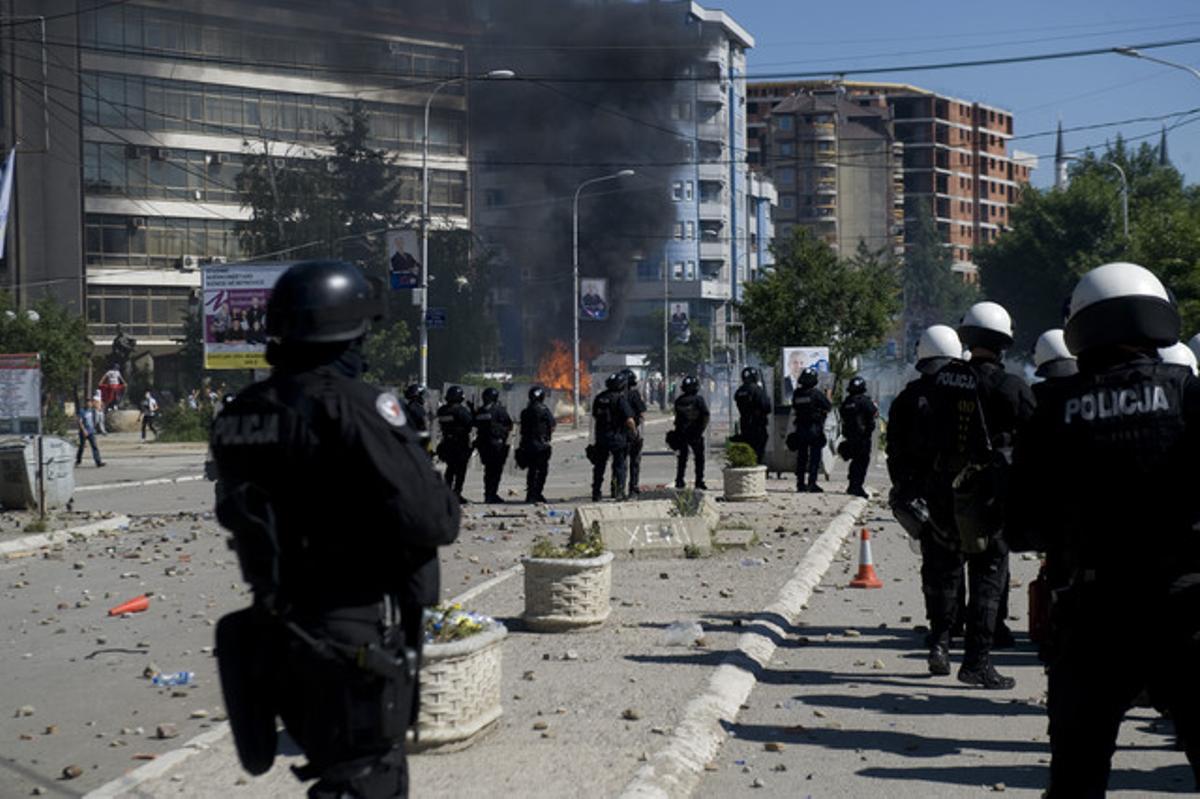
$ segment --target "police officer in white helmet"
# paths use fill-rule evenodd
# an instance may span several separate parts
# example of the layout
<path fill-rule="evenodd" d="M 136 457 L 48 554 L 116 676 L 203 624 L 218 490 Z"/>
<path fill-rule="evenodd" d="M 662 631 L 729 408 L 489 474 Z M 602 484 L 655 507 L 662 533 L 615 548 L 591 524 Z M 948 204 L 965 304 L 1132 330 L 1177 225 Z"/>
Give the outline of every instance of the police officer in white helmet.
<path fill-rule="evenodd" d="M 888 471 L 893 487 L 889 496 L 889 504 L 896 518 L 911 536 L 919 542 L 922 556 L 921 579 L 930 631 L 925 642 L 929 649 L 929 671 L 937 676 L 950 674 L 949 649 L 951 631 L 962 624 L 965 615 L 963 565 L 956 538 L 931 522 L 928 508 L 935 449 L 934 420 L 931 398 L 935 390 L 935 376 L 946 364 L 963 359 L 963 346 L 955 330 L 947 325 L 933 325 L 923 332 L 918 343 L 916 368 L 920 376 L 906 385 L 893 401 L 889 409 L 886 446 Z"/>
<path fill-rule="evenodd" d="M 1200 668 L 1200 540 L 1193 526 L 1200 510 L 1194 486 L 1200 437 L 1200 383 L 1189 371 L 1161 362 L 1157 350 L 1179 340 L 1180 315 L 1161 282 L 1149 271 L 1132 263 L 1110 263 L 1084 274 L 1073 294 L 1064 339 L 1078 358 L 1079 375 L 1046 384 L 1037 411 L 1016 444 L 1007 534 L 1015 549 L 1057 549 L 1070 572 L 1069 587 L 1055 595 L 1054 653 L 1049 666 L 1050 798 L 1104 796 L 1121 719 L 1144 686 L 1168 709 L 1200 787 L 1200 692 L 1195 687 Z M 1120 644 L 1113 646 L 1113 631 L 1120 631 Z"/>
<path fill-rule="evenodd" d="M 1060 328 L 1046 330 L 1038 339 L 1035 345 L 1034 356 L 1035 376 L 1045 379 L 1054 379 L 1071 376 L 1079 372 L 1075 356 L 1071 353 L 1066 344 L 1064 331 Z M 1035 397 L 1037 392 L 1035 387 Z"/>
<path fill-rule="evenodd" d="M 1010 645 L 1012 635 L 1003 621 L 1007 614 L 1008 548 L 1003 537 L 1003 470 L 1018 426 L 1031 416 L 1036 401 L 1024 380 L 1006 371 L 1001 361 L 1002 353 L 1013 344 L 1012 320 L 1005 308 L 993 302 L 980 302 L 969 308 L 956 331 L 969 352 L 970 362 L 950 362 L 937 373 L 932 401 L 935 424 L 933 440 L 936 454 L 929 498 L 932 522 L 952 541 L 957 538 L 961 557 L 967 564 L 969 595 L 965 651 L 957 679 L 967 684 L 990 689 L 1012 689 L 1016 681 L 997 672 L 991 661 L 993 645 Z"/>
<path fill-rule="evenodd" d="M 1167 347 L 1159 348 L 1158 352 L 1161 360 L 1166 364 L 1182 367 L 1196 376 L 1198 369 L 1198 362 L 1197 357 L 1190 346 L 1181 342 L 1177 342 Z"/>

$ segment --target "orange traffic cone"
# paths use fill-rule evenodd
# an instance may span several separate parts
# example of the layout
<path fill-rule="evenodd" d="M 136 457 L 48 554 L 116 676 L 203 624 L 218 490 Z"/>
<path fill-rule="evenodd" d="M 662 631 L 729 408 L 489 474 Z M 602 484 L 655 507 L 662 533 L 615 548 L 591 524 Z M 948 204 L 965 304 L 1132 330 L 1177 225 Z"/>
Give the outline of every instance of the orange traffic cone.
<path fill-rule="evenodd" d="M 867 528 L 861 529 L 860 564 L 857 575 L 850 583 L 850 587 L 859 588 L 882 588 L 883 584 L 876 574 L 873 563 L 870 544 L 870 534 Z"/>
<path fill-rule="evenodd" d="M 146 611 L 149 606 L 149 599 L 148 595 L 141 595 L 118 605 L 112 608 L 108 611 L 108 616 L 119 616 L 128 613 L 134 613 Z"/>

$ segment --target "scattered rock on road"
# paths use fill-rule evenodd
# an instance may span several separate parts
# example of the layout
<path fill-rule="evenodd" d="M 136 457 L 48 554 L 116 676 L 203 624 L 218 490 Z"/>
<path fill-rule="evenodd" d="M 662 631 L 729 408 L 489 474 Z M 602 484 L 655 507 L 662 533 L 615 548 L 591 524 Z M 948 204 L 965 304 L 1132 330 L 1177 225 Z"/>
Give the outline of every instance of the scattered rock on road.
<path fill-rule="evenodd" d="M 634 708 L 626 708 L 621 715 L 623 719 L 632 721 L 641 719 L 642 715 L 640 711 Z"/>
<path fill-rule="evenodd" d="M 63 768 L 62 773 L 62 779 L 69 780 L 77 778 L 83 774 L 83 770 L 80 766 L 72 764 Z"/>

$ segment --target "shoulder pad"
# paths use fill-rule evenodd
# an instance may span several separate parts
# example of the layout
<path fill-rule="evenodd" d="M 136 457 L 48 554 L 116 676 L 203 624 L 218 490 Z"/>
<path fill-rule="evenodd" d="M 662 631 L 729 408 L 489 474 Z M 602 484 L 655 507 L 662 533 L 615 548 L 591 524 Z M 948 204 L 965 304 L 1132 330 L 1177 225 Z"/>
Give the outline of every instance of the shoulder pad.
<path fill-rule="evenodd" d="M 407 421 L 400 402 L 395 395 L 389 392 L 383 392 L 376 397 L 375 404 L 376 409 L 388 424 L 394 427 L 403 427 Z"/>

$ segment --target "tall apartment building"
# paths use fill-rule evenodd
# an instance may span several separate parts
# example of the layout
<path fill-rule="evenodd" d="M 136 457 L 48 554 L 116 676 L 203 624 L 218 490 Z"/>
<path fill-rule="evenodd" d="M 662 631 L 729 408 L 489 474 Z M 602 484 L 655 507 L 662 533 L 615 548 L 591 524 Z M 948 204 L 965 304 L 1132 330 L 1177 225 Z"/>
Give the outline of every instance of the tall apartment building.
<path fill-rule="evenodd" d="M 686 23 L 706 50 L 697 80 L 679 82 L 673 100 L 675 129 L 694 144 L 692 162 L 675 170 L 670 177 L 675 217 L 664 248 L 634 265 L 638 276 L 629 295 L 633 315 L 645 317 L 661 310 L 664 291 L 662 268 L 667 268 L 666 290 L 672 303 L 687 302 L 689 319 L 698 320 L 713 331 L 716 344 L 727 343 L 726 325 L 733 320 L 731 303 L 741 299 L 743 286 L 774 262 L 768 248 L 774 234 L 772 210 L 777 195 L 769 178 L 759 175 L 752 179 L 745 158 L 747 143 L 746 110 L 746 50 L 754 46 L 754 38 L 724 11 L 707 9 L 694 2 L 687 4 Z"/>
<path fill-rule="evenodd" d="M 852 256 L 861 243 L 873 250 L 889 249 L 896 254 L 903 254 L 904 211 L 903 144 L 896 140 L 890 107 L 885 102 L 855 103 L 840 97 L 800 92 L 774 105 L 768 124 L 759 130 L 759 169 L 771 175 L 780 193 L 774 219 L 785 237 L 795 225 L 807 227 L 842 255 Z"/>
<path fill-rule="evenodd" d="M 791 93 L 808 92 L 818 97 L 838 97 L 865 106 L 884 102 L 891 109 L 896 139 L 903 144 L 903 183 L 905 219 L 910 228 L 919 207 L 926 207 L 933 216 L 945 244 L 952 249 L 957 268 L 969 279 L 974 279 L 973 247 L 993 240 L 1008 224 L 1009 210 L 1034 165 L 1026 156 L 1008 152 L 1007 145 L 1013 134 L 1013 114 L 997 107 L 944 95 L 906 84 L 843 81 L 799 81 L 751 86 L 751 127 L 756 132 L 764 131 L 772 110 Z M 761 144 L 751 150 L 761 168 L 763 151 Z"/>
<path fill-rule="evenodd" d="M 175 351 L 184 316 L 200 285 L 200 265 L 245 257 L 235 229 L 251 212 L 240 205 L 236 184 L 244 153 L 268 151 L 285 164 L 325 152 L 325 134 L 357 99 L 366 105 L 374 146 L 387 150 L 404 172 L 405 200 L 418 209 L 424 105 L 435 77 L 465 74 L 466 1 L 433 4 L 417 19 L 385 3 L 357 3 L 351 11 L 308 0 L 176 0 L 133 0 L 82 12 L 73 0 L 15 0 L 14 14 L 47 14 L 48 103 L 42 99 L 39 25 L 22 26 L 6 45 L 2 141 L 18 144 L 15 210 L 2 282 L 24 301 L 45 289 L 84 310 L 98 352 L 106 349 L 118 323 L 153 354 Z M 468 220 L 466 95 L 463 89 L 449 85 L 434 100 L 431 121 L 431 214 L 463 227 Z M 50 152 L 41 152 L 43 113 L 50 120 Z"/>

